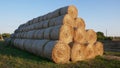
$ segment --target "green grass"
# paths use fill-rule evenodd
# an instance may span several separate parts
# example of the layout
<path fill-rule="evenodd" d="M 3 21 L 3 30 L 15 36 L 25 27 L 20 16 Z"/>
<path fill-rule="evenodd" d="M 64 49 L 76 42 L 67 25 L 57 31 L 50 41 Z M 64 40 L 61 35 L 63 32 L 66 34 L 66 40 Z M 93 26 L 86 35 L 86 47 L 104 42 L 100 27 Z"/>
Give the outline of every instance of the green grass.
<path fill-rule="evenodd" d="M 14 47 L 10 46 L 6 46 L 3 41 L 0 41 L 0 68 L 120 68 L 120 61 L 114 60 L 109 60 L 99 56 L 94 59 L 85 61 L 75 62 L 77 63 L 72 63 L 72 62 L 68 64 L 56 64 L 49 60 L 38 56 L 32 54 L 25 51 L 23 51 Z M 119 55 L 120 57 L 120 53 L 117 53 L 117 54 L 113 52 L 105 52 L 105 54 Z"/>
<path fill-rule="evenodd" d="M 120 58 L 120 52 L 114 52 L 108 51 L 103 54 L 108 55 L 119 56 Z"/>

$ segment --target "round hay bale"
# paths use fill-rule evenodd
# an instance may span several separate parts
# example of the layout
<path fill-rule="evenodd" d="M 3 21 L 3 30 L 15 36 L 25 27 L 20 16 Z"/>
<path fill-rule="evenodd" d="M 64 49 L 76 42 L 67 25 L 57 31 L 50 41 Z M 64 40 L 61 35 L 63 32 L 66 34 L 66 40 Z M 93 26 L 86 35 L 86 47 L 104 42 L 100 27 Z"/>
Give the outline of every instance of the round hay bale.
<path fill-rule="evenodd" d="M 34 38 L 37 39 L 43 39 L 44 37 L 44 33 L 45 29 L 40 29 L 42 30 L 36 30 L 36 32 L 34 34 Z"/>
<path fill-rule="evenodd" d="M 46 14 L 44 15 L 43 16 L 43 21 L 47 20 L 47 14 Z"/>
<path fill-rule="evenodd" d="M 93 45 L 96 41 L 97 39 L 97 35 L 95 31 L 91 29 L 87 30 L 86 31 L 86 39 L 88 43 Z"/>
<path fill-rule="evenodd" d="M 21 24 L 18 28 L 19 29 L 25 26 L 25 24 Z"/>
<path fill-rule="evenodd" d="M 19 35 L 19 38 L 22 38 L 22 33 L 20 31 Z"/>
<path fill-rule="evenodd" d="M 23 39 L 15 39 L 14 44 L 14 46 L 23 50 L 24 50 L 24 49 L 23 45 L 24 41 Z"/>
<path fill-rule="evenodd" d="M 60 26 L 62 25 L 60 25 L 58 26 L 53 27 L 51 31 L 50 32 L 50 39 L 55 40 L 60 40 L 65 42 L 63 43 L 67 43 L 67 44 L 71 42 L 72 42 L 73 38 L 73 31 L 72 27 L 65 25 Z"/>
<path fill-rule="evenodd" d="M 34 25 L 33 24 L 29 26 L 31 28 L 27 31 L 34 30 Z"/>
<path fill-rule="evenodd" d="M 28 20 L 30 21 L 26 24 L 31 25 L 33 21 L 34 20 Z"/>
<path fill-rule="evenodd" d="M 24 50 L 24 45 L 23 47 L 25 40 L 24 39 L 20 39 L 19 41 L 19 45 L 18 45 L 20 49 Z"/>
<path fill-rule="evenodd" d="M 38 38 L 37 34 L 38 35 L 39 30 L 35 30 L 34 35 L 34 39 L 37 39 Z"/>
<path fill-rule="evenodd" d="M 87 44 L 87 45 L 84 52 L 85 56 L 85 59 L 91 59 L 95 58 L 94 49 L 93 48 L 93 44 Z"/>
<path fill-rule="evenodd" d="M 53 27 L 48 27 L 50 28 L 46 28 L 44 31 L 44 39 L 50 39 L 50 34 Z"/>
<path fill-rule="evenodd" d="M 50 33 L 50 39 L 53 40 L 58 40 L 59 38 L 60 30 L 61 26 L 56 26 L 54 27 L 53 27 Z"/>
<path fill-rule="evenodd" d="M 59 11 L 60 13 L 60 9 L 56 9 L 56 10 L 52 12 L 47 14 L 47 19 L 50 19 L 60 16 Z"/>
<path fill-rule="evenodd" d="M 69 14 L 65 14 L 65 15 L 60 16 L 56 18 L 55 23 L 55 27 L 56 25 L 60 25 L 64 24 L 70 26 L 72 26 L 73 28 L 74 21 L 70 15 Z"/>
<path fill-rule="evenodd" d="M 32 31 L 27 32 L 28 37 L 29 39 L 33 39 L 34 37 L 35 30 L 34 32 L 34 30 Z"/>
<path fill-rule="evenodd" d="M 49 26 L 54 24 L 54 26 L 61 25 L 66 24 L 64 25 L 72 26 L 73 28 L 74 21 L 70 15 L 68 14 L 63 15 L 52 19 L 51 19 L 49 23 Z"/>
<path fill-rule="evenodd" d="M 47 20 L 45 21 L 44 22 L 42 25 L 42 28 L 47 28 L 48 26 L 49 20 Z"/>
<path fill-rule="evenodd" d="M 43 21 L 42 20 L 42 16 L 39 16 L 38 19 L 39 22 Z"/>
<path fill-rule="evenodd" d="M 38 17 L 33 19 L 33 23 L 38 23 L 39 19 Z"/>
<path fill-rule="evenodd" d="M 56 63 L 63 63 L 61 64 L 65 63 L 68 63 L 70 58 L 70 47 L 66 44 L 61 41 L 51 41 L 47 43 L 44 48 L 44 56 L 47 58 L 52 60 Z"/>
<path fill-rule="evenodd" d="M 77 28 L 85 29 L 85 23 L 83 19 L 81 18 L 75 18 L 74 27 Z"/>
<path fill-rule="evenodd" d="M 104 45 L 100 42 L 95 42 L 94 46 L 93 46 L 95 54 L 95 56 L 99 56 L 98 55 L 102 56 L 104 51 L 103 46 Z"/>
<path fill-rule="evenodd" d="M 85 60 L 85 54 L 84 56 L 85 46 L 79 43 L 74 43 L 71 50 L 71 58 L 72 62 L 77 62 L 78 61 Z"/>
<path fill-rule="evenodd" d="M 56 18 L 53 18 L 49 20 L 48 25 L 49 27 L 54 26 L 55 26 L 55 22 Z"/>
<path fill-rule="evenodd" d="M 42 16 L 38 17 L 40 22 L 41 21 L 42 21 L 54 18 L 65 14 L 71 14 L 69 15 L 73 18 L 77 18 L 78 12 L 77 8 L 75 6 L 71 5 L 72 6 L 68 6 L 57 9 L 54 11 Z"/>
<path fill-rule="evenodd" d="M 34 25 L 34 29 L 41 29 L 42 28 L 42 24 L 43 23 L 39 22 L 35 24 Z"/>
<path fill-rule="evenodd" d="M 24 46 L 25 50 L 32 53 L 32 47 L 31 49 L 33 42 L 33 40 L 26 39 L 23 46 Z"/>
<path fill-rule="evenodd" d="M 21 28 L 19 28 L 15 30 L 14 33 L 17 33 L 21 31 L 19 29 Z"/>
<path fill-rule="evenodd" d="M 33 53 L 39 56 L 43 57 L 43 49 L 46 44 L 49 40 L 34 40 L 34 41 L 31 47 L 32 47 L 32 53 Z"/>
<path fill-rule="evenodd" d="M 29 37 L 28 32 L 24 32 L 23 35 L 24 40 L 25 39 L 28 38 L 29 40 Z"/>
<path fill-rule="evenodd" d="M 14 42 L 13 42 L 15 47 L 19 48 L 18 44 L 19 46 L 19 39 L 15 39 Z"/>
<path fill-rule="evenodd" d="M 83 44 L 87 43 L 86 42 L 86 37 L 85 39 L 86 35 L 86 31 L 85 30 L 80 28 L 76 28 L 74 31 L 74 40 L 73 38 L 74 42 L 80 43 Z"/>
<path fill-rule="evenodd" d="M 77 9 L 74 5 L 69 5 L 71 6 L 62 7 L 60 10 L 60 15 L 69 14 L 73 19 L 76 18 L 77 18 L 78 14 L 78 10 Z"/>

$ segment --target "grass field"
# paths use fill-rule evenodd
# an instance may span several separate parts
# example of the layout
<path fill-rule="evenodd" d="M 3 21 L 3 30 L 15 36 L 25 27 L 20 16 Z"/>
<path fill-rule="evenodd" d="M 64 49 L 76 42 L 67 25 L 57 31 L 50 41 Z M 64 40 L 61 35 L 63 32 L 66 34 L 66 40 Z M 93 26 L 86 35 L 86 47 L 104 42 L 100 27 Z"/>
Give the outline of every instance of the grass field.
<path fill-rule="evenodd" d="M 82 61 L 74 63 L 70 62 L 69 64 L 56 64 L 49 60 L 44 58 L 40 57 L 37 56 L 32 54 L 25 51 L 23 51 L 14 47 L 10 46 L 6 46 L 3 41 L 0 41 L 0 68 L 120 68 L 120 61 L 118 60 L 111 59 L 107 59 L 103 57 L 101 57 L 99 56 L 94 59 L 90 60 Z M 105 52 L 105 55 L 112 55 L 120 57 L 120 52 Z"/>

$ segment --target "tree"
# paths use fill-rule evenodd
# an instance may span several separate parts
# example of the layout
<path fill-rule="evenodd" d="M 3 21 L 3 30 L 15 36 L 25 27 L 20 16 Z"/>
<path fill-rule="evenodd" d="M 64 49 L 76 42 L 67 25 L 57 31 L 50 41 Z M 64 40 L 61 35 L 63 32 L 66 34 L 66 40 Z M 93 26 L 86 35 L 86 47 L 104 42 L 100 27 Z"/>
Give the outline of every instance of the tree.
<path fill-rule="evenodd" d="M 97 32 L 97 40 L 105 40 L 105 37 L 103 32 Z"/>
<path fill-rule="evenodd" d="M 12 34 L 8 33 L 3 33 L 2 36 L 5 40 L 5 38 L 10 38 L 10 35 Z"/>

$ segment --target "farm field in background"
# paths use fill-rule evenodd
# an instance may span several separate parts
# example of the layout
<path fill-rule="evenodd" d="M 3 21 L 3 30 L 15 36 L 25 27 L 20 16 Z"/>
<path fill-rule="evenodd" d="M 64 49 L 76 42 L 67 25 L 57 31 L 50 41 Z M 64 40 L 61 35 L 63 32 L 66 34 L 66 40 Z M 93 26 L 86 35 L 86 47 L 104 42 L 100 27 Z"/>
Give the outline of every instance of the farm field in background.
<path fill-rule="evenodd" d="M 120 68 L 120 60 L 119 62 L 120 58 L 119 59 L 120 55 L 120 52 L 114 52 L 108 51 L 110 52 L 105 51 L 104 54 L 104 56 L 102 57 L 98 56 L 94 59 L 83 61 L 78 62 L 74 63 L 71 62 L 67 64 L 56 64 L 49 60 L 45 58 L 39 57 L 25 51 L 23 51 L 14 47 L 5 45 L 4 42 L 5 41 L 0 41 L 0 68 L 22 68 L 20 67 L 25 68 L 92 68 L 90 67 L 95 68 Z M 119 57 L 117 59 L 111 56 L 113 56 Z M 110 57 L 105 58 L 107 57 L 105 56 L 110 56 Z"/>

